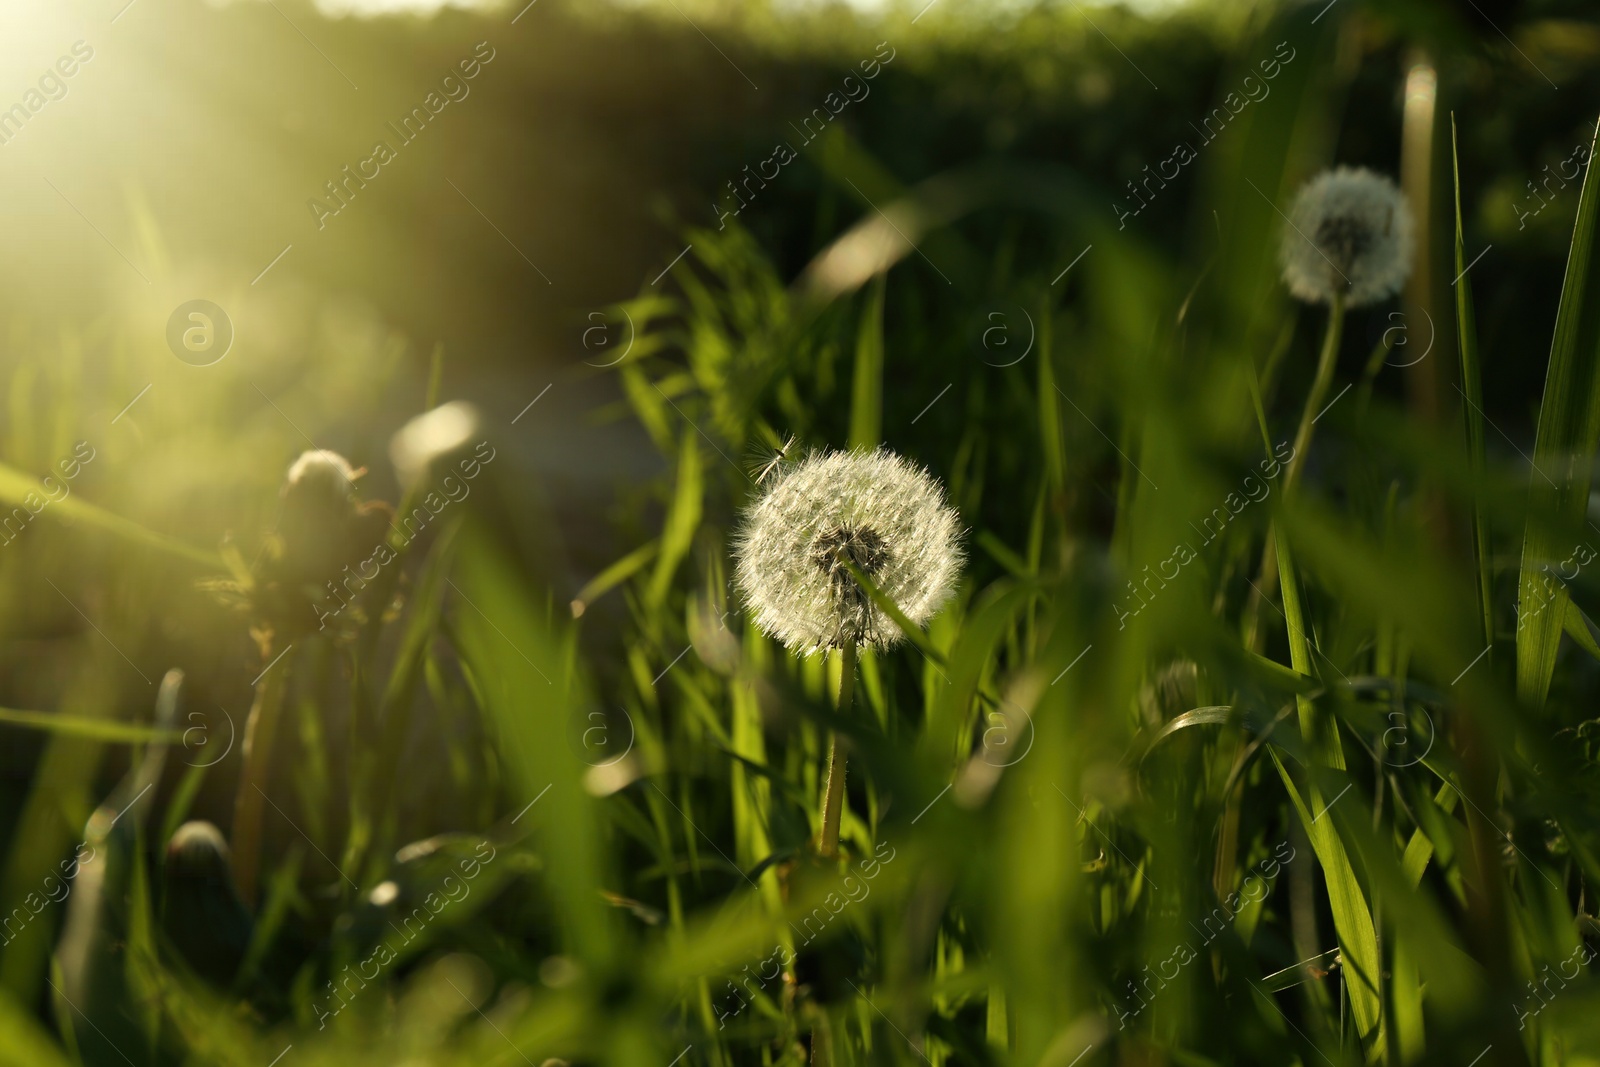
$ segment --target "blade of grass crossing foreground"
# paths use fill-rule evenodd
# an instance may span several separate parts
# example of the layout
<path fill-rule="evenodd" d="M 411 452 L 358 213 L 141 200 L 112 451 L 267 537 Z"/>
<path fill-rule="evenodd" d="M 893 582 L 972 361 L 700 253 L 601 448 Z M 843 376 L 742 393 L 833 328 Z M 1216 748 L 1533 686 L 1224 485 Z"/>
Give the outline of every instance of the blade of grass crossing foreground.
<path fill-rule="evenodd" d="M 0 708 L 0 724 L 25 727 L 104 742 L 136 744 L 157 741 L 175 742 L 182 736 L 177 731 L 166 731 L 144 725 L 97 718 L 90 716 Z"/>
<path fill-rule="evenodd" d="M 62 813 L 93 811 L 92 785 L 103 755 L 99 741 L 53 732 L 36 764 L 35 776 L 15 821 L 13 835 L 0 877 L 0 899 L 13 907 L 38 885 L 35 872 L 50 867 L 81 839 L 82 821 L 64 818 Z M 0 956 L 0 990 L 26 1005 L 35 1003 L 44 987 L 55 933 L 50 923 L 33 922 L 14 933 L 8 929 L 5 950 Z M 77 674 L 61 703 L 68 715 L 87 717 L 117 706 L 117 670 L 109 661 L 113 654 L 102 645 L 89 644 Z"/>
<path fill-rule="evenodd" d="M 558 741 L 579 709 L 591 706 L 584 680 L 573 668 L 572 632 L 550 622 L 541 605 L 544 599 L 490 536 L 475 528 L 468 530 L 456 559 L 454 618 L 463 665 L 497 735 L 511 789 L 509 799 L 521 806 L 506 813 L 524 822 L 549 864 L 548 891 L 574 955 L 596 974 L 605 974 L 615 961 L 613 931 L 595 886 L 607 884 L 598 813 L 581 780 L 584 766 Z"/>
<path fill-rule="evenodd" d="M 1287 769 L 1274 753 L 1275 762 L 1296 806 L 1323 871 L 1340 948 L 1346 960 L 1349 996 L 1358 1031 L 1368 1045 L 1382 1042 L 1379 952 L 1374 925 L 1350 859 L 1332 821 L 1320 819 L 1330 801 L 1316 785 L 1314 776 L 1308 775 L 1306 801 L 1302 802 Z M 1314 675 L 1299 586 L 1289 544 L 1280 524 L 1277 530 L 1277 553 L 1283 609 L 1287 624 L 1292 667 L 1301 674 Z M 1320 713 L 1311 697 L 1300 693 L 1296 697 L 1303 740 L 1313 763 L 1340 770 L 1346 766 L 1333 721 Z"/>
<path fill-rule="evenodd" d="M 1416 963 L 1412 960 L 1405 940 L 1397 938 L 1393 944 L 1389 987 L 1392 1025 L 1390 1031 L 1392 1062 L 1411 1064 L 1417 1062 L 1425 1051 L 1425 1033 L 1423 1009 L 1423 985 Z"/>
<path fill-rule="evenodd" d="M 0 1067 L 69 1067 L 69 1061 L 49 1034 L 35 1019 L 34 1014 L 8 995 L 0 991 Z"/>
<path fill-rule="evenodd" d="M 1600 439 L 1600 274 L 1591 269 L 1600 207 L 1600 181 L 1590 167 L 1583 182 L 1560 300 L 1545 386 L 1538 418 L 1530 490 L 1530 518 L 1525 532 L 1519 586 L 1519 599 L 1532 604 L 1542 599 L 1539 581 L 1544 564 L 1563 557 L 1585 513 L 1591 477 L 1590 460 Z M 1555 609 L 1531 614 L 1517 634 L 1517 692 L 1523 702 L 1539 706 L 1548 693 L 1565 617 L 1566 591 L 1557 583 Z M 1565 530 L 1538 520 L 1540 514 L 1556 514 L 1571 527 Z M 1597 144 L 1592 136 L 1591 159 Z"/>
<path fill-rule="evenodd" d="M 678 565 L 690 549 L 701 521 L 703 497 L 702 463 L 697 430 L 687 426 L 683 432 L 676 490 L 661 540 L 660 555 L 647 590 L 646 599 L 652 609 L 659 609 L 665 600 Z"/>
<path fill-rule="evenodd" d="M 1569 600 L 1567 604 L 1564 626 L 1565 632 L 1585 651 L 1600 661 L 1600 643 L 1597 643 L 1597 631 L 1594 624 L 1577 605 Z"/>
<path fill-rule="evenodd" d="M 132 544 L 149 547 L 192 564 L 198 564 L 210 571 L 225 572 L 226 567 L 220 555 L 195 548 L 82 500 L 76 496 L 64 496 L 52 501 L 42 482 L 32 476 L 0 463 L 0 506 L 24 511 L 31 516 L 50 510 L 56 518 L 74 520 Z"/>
<path fill-rule="evenodd" d="M 144 863 L 136 861 L 130 864 L 129 891 L 124 905 L 127 909 L 126 960 L 124 966 L 129 990 L 147 994 L 138 998 L 130 1010 L 145 1041 L 147 1055 L 154 1051 L 160 1029 L 161 1019 L 158 1003 L 149 987 L 158 985 L 161 979 L 155 937 L 155 925 L 148 869 Z M 134 828 L 135 855 L 144 855 L 149 844 L 145 826 L 141 823 Z"/>
<path fill-rule="evenodd" d="M 1484 467 L 1484 428 L 1480 364 L 1470 278 L 1466 274 L 1467 262 L 1461 210 L 1460 176 L 1455 120 L 1452 113 L 1452 157 L 1454 181 L 1456 292 L 1457 331 L 1461 386 L 1465 399 L 1462 411 L 1471 471 L 1475 482 L 1472 525 L 1474 557 L 1477 570 L 1477 592 L 1485 643 L 1493 644 L 1492 593 L 1492 572 L 1486 520 L 1478 491 Z"/>
<path fill-rule="evenodd" d="M 1044 456 L 1048 486 L 1052 492 L 1058 494 L 1063 490 L 1065 481 L 1065 456 L 1059 404 L 1052 360 L 1052 302 L 1047 299 L 1041 304 L 1038 328 L 1038 397 L 1041 445 Z"/>
<path fill-rule="evenodd" d="M 773 807 L 771 782 L 754 774 L 743 764 L 735 761 L 728 770 L 736 841 L 736 860 L 743 869 L 752 869 L 772 852 L 772 842 L 767 832 Z M 767 759 L 761 706 L 753 685 L 741 684 L 731 691 L 731 738 L 734 752 L 758 764 L 764 764 Z M 766 871 L 760 877 L 761 890 L 770 905 L 782 905 L 775 871 Z"/>
<path fill-rule="evenodd" d="M 603 570 L 586 584 L 572 601 L 570 607 L 574 617 L 581 616 L 587 608 L 608 591 L 624 582 L 651 560 L 660 549 L 660 540 L 654 539 L 640 546 Z"/>
<path fill-rule="evenodd" d="M 881 437 L 884 352 L 883 320 L 885 297 L 885 275 L 880 275 L 873 284 L 867 296 L 859 326 L 855 358 L 849 437 L 849 448 L 857 450 L 871 450 L 879 444 Z"/>

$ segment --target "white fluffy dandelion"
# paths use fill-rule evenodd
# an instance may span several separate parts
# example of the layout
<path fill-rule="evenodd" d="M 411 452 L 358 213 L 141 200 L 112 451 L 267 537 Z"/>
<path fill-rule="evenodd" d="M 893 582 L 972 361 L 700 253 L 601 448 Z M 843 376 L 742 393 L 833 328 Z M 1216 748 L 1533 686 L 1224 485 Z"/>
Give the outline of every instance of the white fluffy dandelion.
<path fill-rule="evenodd" d="M 1342 167 L 1321 173 L 1301 188 L 1290 211 L 1290 223 L 1283 233 L 1281 260 L 1285 284 L 1296 298 L 1313 303 L 1331 304 L 1340 295 L 1348 308 L 1377 302 L 1397 293 L 1410 275 L 1413 253 L 1413 223 L 1405 198 L 1393 180 L 1366 169 Z"/>
<path fill-rule="evenodd" d="M 285 500 L 296 502 L 303 501 L 313 506 L 322 505 L 338 509 L 353 507 L 355 496 L 354 482 L 363 472 L 357 470 L 340 454 L 330 450 L 320 449 L 304 451 L 289 468 L 281 492 Z"/>
<path fill-rule="evenodd" d="M 964 559 L 958 513 L 946 505 L 942 485 L 921 468 L 883 447 L 872 453 L 817 452 L 777 475 L 771 487 L 749 511 L 737 545 L 736 581 L 758 627 L 802 655 L 831 647 L 890 646 L 904 636 L 898 626 L 854 581 L 847 564 L 853 564 L 917 626 L 927 621 L 952 595 Z"/>

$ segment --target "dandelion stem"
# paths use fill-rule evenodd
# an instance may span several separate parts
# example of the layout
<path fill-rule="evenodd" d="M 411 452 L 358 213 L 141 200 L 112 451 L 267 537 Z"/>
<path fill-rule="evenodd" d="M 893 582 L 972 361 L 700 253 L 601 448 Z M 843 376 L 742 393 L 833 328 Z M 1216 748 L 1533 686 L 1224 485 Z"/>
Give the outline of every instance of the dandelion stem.
<path fill-rule="evenodd" d="M 236 884 L 241 898 L 249 907 L 255 905 L 260 862 L 262 819 L 268 766 L 282 706 L 289 664 L 277 664 L 262 676 L 246 723 L 242 752 L 243 766 L 235 805 L 232 832 L 233 865 Z"/>
<path fill-rule="evenodd" d="M 837 732 L 830 731 L 828 764 L 824 797 L 822 824 L 818 851 L 822 857 L 829 859 L 837 858 L 839 837 L 845 794 L 846 752 Z M 856 646 L 846 643 L 839 654 L 840 671 L 837 706 L 840 715 L 847 715 L 852 705 L 857 655 Z"/>
<path fill-rule="evenodd" d="M 1304 408 L 1294 442 L 1294 453 L 1288 465 L 1284 489 L 1286 494 L 1296 481 L 1310 446 L 1316 418 L 1322 413 L 1322 405 L 1332 381 L 1342 334 L 1344 314 L 1344 300 L 1342 294 L 1335 293 L 1331 301 L 1328 322 L 1314 380 Z"/>
<path fill-rule="evenodd" d="M 1345 308 L 1343 293 L 1336 292 L 1331 299 L 1328 322 L 1313 382 L 1304 406 L 1294 440 L 1294 448 L 1284 476 L 1283 491 L 1285 498 L 1291 492 L 1304 465 L 1312 440 L 1315 422 L 1323 411 L 1322 406 L 1332 381 L 1340 345 Z M 1272 596 L 1277 587 L 1278 571 L 1274 530 L 1269 529 L 1258 575 L 1246 613 L 1246 645 L 1256 651 L 1261 651 L 1264 634 L 1259 625 L 1260 603 Z"/>

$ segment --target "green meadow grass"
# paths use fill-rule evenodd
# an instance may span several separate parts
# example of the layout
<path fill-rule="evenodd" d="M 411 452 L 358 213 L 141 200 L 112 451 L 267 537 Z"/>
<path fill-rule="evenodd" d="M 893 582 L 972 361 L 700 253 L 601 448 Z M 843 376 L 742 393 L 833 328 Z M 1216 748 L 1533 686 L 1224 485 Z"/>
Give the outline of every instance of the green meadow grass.
<path fill-rule="evenodd" d="M 553 516 L 509 456 L 427 537 L 402 547 L 397 597 L 330 636 L 301 635 L 283 657 L 217 596 L 218 582 L 258 575 L 260 538 L 227 532 L 272 529 L 279 469 L 258 459 L 300 444 L 239 379 L 231 408 L 164 380 L 146 401 L 195 412 L 182 440 L 135 449 L 108 435 L 72 489 L 0 549 L 10 667 L 32 669 L 59 704 L 0 710 L 0 727 L 32 747 L 0 873 L 0 928 L 0 1065 L 622 1064 L 1579 1064 L 1600 1061 L 1600 996 L 1587 971 L 1594 939 L 1596 659 L 1588 464 L 1600 438 L 1600 183 L 1585 179 L 1572 226 L 1553 337 L 1531 454 L 1509 463 L 1481 409 L 1485 370 L 1509 354 L 1478 347 L 1464 174 L 1434 167 L 1435 227 L 1419 249 L 1435 279 L 1432 406 L 1351 326 L 1324 392 L 1313 383 L 1328 312 L 1291 303 L 1276 274 L 1280 207 L 1330 156 L 1340 110 L 1332 34 L 1304 11 L 1239 44 L 1240 76 L 1284 39 L 1305 54 L 1191 166 L 1185 250 L 1107 209 L 1107 195 L 1069 164 L 989 163 L 904 186 L 840 130 L 819 145 L 818 164 L 853 212 L 789 272 L 741 225 L 684 229 L 692 254 L 622 307 L 638 337 L 611 375 L 620 399 L 595 417 L 641 426 L 667 473 L 619 491 L 611 521 L 628 550 L 577 588 L 562 566 Z M 793 657 L 749 624 L 729 584 L 738 517 L 777 466 L 808 450 L 885 444 L 940 476 L 967 529 L 968 565 L 956 601 L 896 650 L 861 653 L 853 704 L 837 709 L 838 660 Z M 24 337 L 11 374 L 0 501 L 22 508 L 47 471 L 139 388 L 124 333 L 110 320 L 65 338 Z M 203 811 L 226 829 L 241 761 L 210 755 L 255 699 L 278 708 L 258 903 L 246 916 L 221 886 L 187 880 L 165 849 L 181 822 Z M 425 396 L 408 394 L 400 341 L 362 322 L 326 333 L 258 390 L 328 423 L 442 400 L 437 359 Z M 849 752 L 841 859 L 816 856 L 829 734 Z M 141 667 L 194 643 L 205 651 L 164 679 Z M 221 499 L 193 502 L 219 468 L 243 471 Z M 1452 162 L 1455 130 L 1442 107 L 1430 136 Z M 1298 426 L 1315 416 L 1314 433 L 1288 471 Z"/>

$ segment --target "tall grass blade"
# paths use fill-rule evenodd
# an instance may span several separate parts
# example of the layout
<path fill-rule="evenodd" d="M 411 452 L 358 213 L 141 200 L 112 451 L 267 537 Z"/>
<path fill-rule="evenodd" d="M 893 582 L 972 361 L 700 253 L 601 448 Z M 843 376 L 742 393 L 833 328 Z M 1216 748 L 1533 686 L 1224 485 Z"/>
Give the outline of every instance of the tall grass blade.
<path fill-rule="evenodd" d="M 164 731 L 153 727 L 80 715 L 0 708 L 0 723 L 111 743 L 140 744 L 154 742 L 174 743 L 183 736 L 178 731 Z"/>
<path fill-rule="evenodd" d="M 1339 944 L 1347 962 L 1348 990 L 1357 1028 L 1365 1042 L 1382 1045 L 1383 1037 L 1381 1025 L 1382 1001 L 1378 985 L 1381 968 L 1375 930 L 1368 906 L 1344 845 L 1331 820 L 1322 818 L 1331 802 L 1339 798 L 1324 797 L 1314 775 L 1308 775 L 1307 797 L 1303 802 L 1284 764 L 1272 754 L 1322 867 Z M 1279 525 L 1277 550 L 1284 615 L 1287 623 L 1292 666 L 1298 673 L 1315 674 L 1300 591 L 1289 542 Z M 1334 722 L 1320 711 L 1308 694 L 1296 696 L 1302 734 L 1313 764 L 1343 771 L 1345 762 Z"/>
<path fill-rule="evenodd" d="M 1543 600 L 1541 579 L 1544 566 L 1565 556 L 1585 514 L 1590 486 L 1592 457 L 1600 440 L 1600 272 L 1591 269 L 1600 215 L 1600 181 L 1589 167 L 1582 186 L 1561 295 L 1544 390 L 1538 418 L 1530 486 L 1530 518 L 1525 529 L 1518 596 L 1526 604 Z M 1552 610 L 1529 614 L 1517 634 L 1517 694 L 1524 703 L 1540 706 L 1548 694 L 1563 626 L 1567 593 L 1557 582 Z M 1556 514 L 1563 527 L 1539 521 L 1540 513 Z M 1600 141 L 1591 136 L 1590 159 Z"/>
<path fill-rule="evenodd" d="M 0 992 L 0 1067 L 70 1067 L 70 1062 L 44 1028 L 36 1022 L 33 1014 L 4 992 Z"/>
<path fill-rule="evenodd" d="M 1037 388 L 1040 443 L 1044 458 L 1047 483 L 1052 494 L 1060 494 L 1065 483 L 1065 445 L 1053 361 L 1053 313 L 1052 300 L 1041 300 L 1038 323 L 1038 381 Z"/>
<path fill-rule="evenodd" d="M 603 974 L 615 958 L 611 925 L 595 887 L 607 884 L 601 834 L 592 800 L 582 781 L 583 766 L 559 740 L 589 700 L 575 662 L 571 632 L 550 622 L 539 606 L 543 601 L 494 540 L 469 529 L 458 557 L 459 581 L 449 582 L 460 601 L 454 607 L 461 653 L 504 756 L 514 805 L 507 815 L 518 831 L 529 831 L 549 868 L 548 889 L 573 955 Z"/>
<path fill-rule="evenodd" d="M 849 439 L 850 449 L 871 450 L 880 442 L 883 411 L 884 334 L 883 327 L 886 275 L 879 275 L 870 288 L 861 319 L 856 343 Z"/>
<path fill-rule="evenodd" d="M 1461 386 L 1465 400 L 1462 412 L 1470 463 L 1475 483 L 1481 483 L 1485 462 L 1481 370 L 1470 278 L 1466 272 L 1468 266 L 1462 217 L 1460 172 L 1455 119 L 1452 113 L 1451 121 L 1454 192 L 1454 246 L 1455 252 L 1457 333 Z M 1477 573 L 1477 596 L 1486 645 L 1493 643 L 1492 559 L 1483 504 L 1475 492 L 1472 513 L 1473 550 Z"/>
<path fill-rule="evenodd" d="M 698 435 L 693 427 L 685 427 L 680 450 L 676 491 L 660 542 L 660 554 L 647 591 L 647 602 L 653 607 L 659 607 L 665 600 L 676 568 L 691 547 L 700 522 L 703 497 L 702 463 Z"/>
<path fill-rule="evenodd" d="M 227 569 L 220 555 L 192 547 L 71 495 L 54 500 L 39 480 L 0 462 L 0 503 L 30 515 L 48 513 L 57 518 L 72 519 L 136 545 L 153 548 L 192 564 L 200 564 L 211 570 L 221 572 Z"/>

